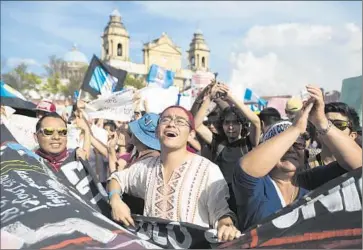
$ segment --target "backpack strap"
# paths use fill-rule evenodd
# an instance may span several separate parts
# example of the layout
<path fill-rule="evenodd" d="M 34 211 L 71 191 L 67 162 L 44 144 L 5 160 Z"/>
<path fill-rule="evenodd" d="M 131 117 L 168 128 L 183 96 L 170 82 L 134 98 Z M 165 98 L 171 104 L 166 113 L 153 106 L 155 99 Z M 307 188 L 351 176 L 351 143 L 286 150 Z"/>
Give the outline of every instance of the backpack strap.
<path fill-rule="evenodd" d="M 218 144 L 216 149 L 214 159 L 213 157 L 213 162 L 215 162 L 218 158 L 221 153 L 226 146 L 226 142 L 225 141 L 221 142 L 220 144 Z"/>

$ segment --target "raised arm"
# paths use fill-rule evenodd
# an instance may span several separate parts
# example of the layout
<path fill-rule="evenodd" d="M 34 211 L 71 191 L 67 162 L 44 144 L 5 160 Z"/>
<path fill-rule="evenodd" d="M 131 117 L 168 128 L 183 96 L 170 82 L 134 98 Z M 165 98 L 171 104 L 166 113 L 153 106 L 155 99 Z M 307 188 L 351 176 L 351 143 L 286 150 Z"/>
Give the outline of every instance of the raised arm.
<path fill-rule="evenodd" d="M 91 146 L 91 142 L 90 135 L 91 134 L 89 125 L 88 125 L 86 120 L 81 116 L 83 115 L 78 115 L 75 120 L 76 124 L 82 131 L 84 135 L 84 137 L 83 148 L 82 148 L 85 155 L 85 158 L 88 159 L 90 155 Z"/>
<path fill-rule="evenodd" d="M 300 135 L 306 131 L 308 120 L 308 116 L 311 109 L 314 103 L 310 103 L 307 107 L 304 107 L 304 109 L 299 115 L 293 125 L 291 126 L 285 131 L 277 135 L 265 142 L 259 145 L 243 157 L 240 161 L 240 166 L 243 170 L 247 174 L 254 177 L 259 178 L 266 176 L 275 166 L 294 143 Z"/>
<path fill-rule="evenodd" d="M 108 142 L 108 152 L 109 166 L 109 170 L 111 174 L 117 170 L 116 163 L 117 162 L 116 151 L 115 146 L 116 148 L 116 143 L 118 139 L 118 135 L 116 133 L 115 137 Z"/>
<path fill-rule="evenodd" d="M 101 153 L 104 157 L 108 157 L 108 153 L 107 146 L 105 145 L 100 141 L 91 133 L 91 145 Z"/>
<path fill-rule="evenodd" d="M 259 143 L 261 132 L 261 126 L 259 117 L 247 106 L 237 97 L 233 95 L 232 91 L 225 85 L 221 85 L 221 89 L 227 94 L 227 98 L 235 105 L 235 107 L 239 109 L 245 118 L 251 122 L 251 129 L 249 137 L 251 142 L 254 147 L 258 145 Z"/>
<path fill-rule="evenodd" d="M 323 96 L 321 89 L 313 86 L 307 86 L 307 90 L 312 98 L 315 100 L 315 104 L 309 118 L 318 131 L 322 131 L 325 130 L 325 133 L 320 133 L 319 139 L 327 146 L 337 160 L 340 166 L 349 171 L 350 170 L 358 168 L 362 166 L 362 149 L 357 145 L 355 141 L 331 124 L 330 125 L 324 111 L 325 106 Z"/>

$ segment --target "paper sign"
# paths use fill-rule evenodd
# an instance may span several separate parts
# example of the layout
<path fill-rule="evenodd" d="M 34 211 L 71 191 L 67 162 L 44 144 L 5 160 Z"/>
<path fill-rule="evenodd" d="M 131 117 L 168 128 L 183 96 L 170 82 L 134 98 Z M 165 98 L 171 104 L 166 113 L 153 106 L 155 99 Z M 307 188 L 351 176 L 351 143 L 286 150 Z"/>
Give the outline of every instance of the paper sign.
<path fill-rule="evenodd" d="M 104 129 L 97 126 L 93 124 L 91 127 L 91 130 L 94 137 L 104 144 L 107 145 L 108 137 L 108 132 Z"/>
<path fill-rule="evenodd" d="M 149 112 L 155 113 L 157 114 L 161 113 L 164 109 L 177 103 L 179 90 L 174 86 L 169 87 L 168 89 L 164 89 L 159 87 L 150 86 L 144 88 L 140 90 L 141 100 L 142 101 L 146 99 L 148 102 L 148 106 Z"/>
<path fill-rule="evenodd" d="M 102 110 L 93 112 L 89 112 L 88 115 L 90 119 L 95 119 L 95 118 L 112 120 L 119 121 L 129 121 L 132 119 L 133 113 L 133 107 L 131 102 L 130 104 L 122 106 L 116 107 L 107 108 Z"/>
<path fill-rule="evenodd" d="M 127 89 L 122 91 L 116 92 L 111 95 L 106 96 L 102 96 L 99 98 L 91 102 L 86 105 L 86 110 L 87 112 L 91 112 L 101 110 L 107 108 L 123 106 L 129 104 L 127 103 L 132 103 L 134 94 L 132 90 Z"/>
<path fill-rule="evenodd" d="M 36 132 L 36 124 L 39 120 L 36 118 L 20 115 L 14 114 L 8 119 L 4 119 L 4 123 L 15 138 L 18 142 L 26 147 L 31 150 L 35 149 L 38 145 L 34 137 L 34 133 Z"/>
<path fill-rule="evenodd" d="M 74 124 L 69 124 L 67 128 L 68 132 L 67 139 L 67 149 L 74 149 L 81 146 L 80 136 L 81 132 L 81 130 Z"/>

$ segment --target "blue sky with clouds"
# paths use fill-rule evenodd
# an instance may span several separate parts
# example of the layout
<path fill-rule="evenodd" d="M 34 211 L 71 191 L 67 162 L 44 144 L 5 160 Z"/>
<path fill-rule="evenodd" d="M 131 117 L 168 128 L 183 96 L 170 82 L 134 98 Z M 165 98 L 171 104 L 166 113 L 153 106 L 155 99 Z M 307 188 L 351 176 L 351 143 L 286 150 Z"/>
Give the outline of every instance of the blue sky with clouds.
<path fill-rule="evenodd" d="M 220 78 L 241 89 L 251 86 L 262 94 L 266 93 L 269 85 L 271 94 L 290 92 L 290 87 L 299 88 L 308 82 L 315 81 L 329 89 L 339 89 L 342 78 L 361 74 L 362 62 L 362 2 L 310 2 L 280 1 L 258 2 L 154 2 L 148 1 L 138 2 L 86 1 L 78 2 L 74 1 L 58 2 L 29 1 L 25 2 L 15 1 L 1 1 L 1 57 L 6 63 L 2 67 L 5 72 L 20 62 L 28 62 L 32 71 L 43 73 L 42 65 L 46 63 L 49 56 L 54 54 L 61 57 L 76 43 L 81 51 L 90 59 L 92 54 L 101 55 L 101 35 L 113 9 L 117 8 L 131 37 L 131 61 L 142 62 L 142 44 L 160 36 L 165 31 L 183 51 L 184 63 L 186 63 L 186 52 L 194 32 L 197 28 L 201 29 L 212 52 L 210 61 L 212 70 L 219 72 Z"/>

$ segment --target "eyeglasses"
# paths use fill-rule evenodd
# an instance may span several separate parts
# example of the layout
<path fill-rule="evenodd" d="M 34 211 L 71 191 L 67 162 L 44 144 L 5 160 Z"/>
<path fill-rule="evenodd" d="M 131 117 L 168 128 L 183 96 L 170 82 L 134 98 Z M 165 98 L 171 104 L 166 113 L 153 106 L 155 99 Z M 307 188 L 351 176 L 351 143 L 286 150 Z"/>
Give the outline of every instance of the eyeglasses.
<path fill-rule="evenodd" d="M 63 137 L 67 136 L 68 133 L 67 128 L 60 128 L 56 129 L 52 128 L 42 128 L 38 130 L 38 133 L 41 132 L 43 136 L 51 136 L 53 135 L 56 130 L 58 134 L 58 135 Z"/>
<path fill-rule="evenodd" d="M 163 125 L 167 125 L 171 123 L 171 121 L 174 121 L 174 124 L 177 126 L 182 127 L 186 126 L 187 127 L 191 127 L 191 124 L 185 119 L 181 117 L 174 117 L 174 118 L 170 116 L 160 117 L 159 123 Z"/>
<path fill-rule="evenodd" d="M 351 125 L 349 121 L 341 120 L 331 120 L 329 119 L 335 127 L 342 131 L 343 131 L 347 128 L 351 128 Z"/>

